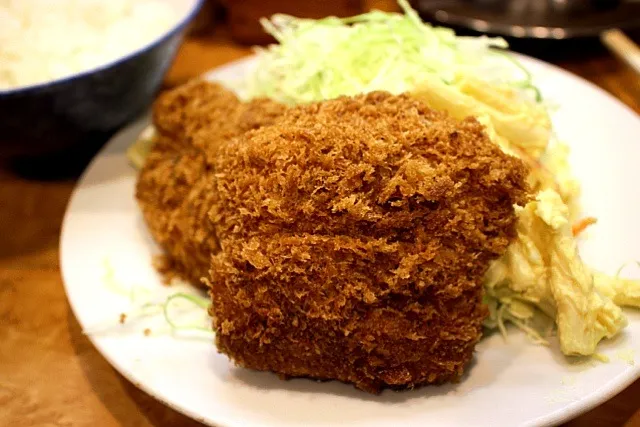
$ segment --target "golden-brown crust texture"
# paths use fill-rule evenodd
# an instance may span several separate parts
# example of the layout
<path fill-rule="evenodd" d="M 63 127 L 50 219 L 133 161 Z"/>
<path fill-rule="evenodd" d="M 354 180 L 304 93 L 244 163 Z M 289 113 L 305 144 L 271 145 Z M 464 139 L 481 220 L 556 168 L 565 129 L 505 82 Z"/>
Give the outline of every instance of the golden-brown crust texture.
<path fill-rule="evenodd" d="M 292 376 L 343 380 L 373 393 L 386 386 L 407 387 L 453 380 L 461 375 L 481 334 L 481 324 L 486 314 L 482 303 L 481 279 L 491 260 L 501 255 L 514 237 L 515 215 L 513 205 L 526 201 L 526 169 L 520 160 L 504 154 L 487 137 L 476 119 L 456 121 L 407 96 L 378 92 L 352 98 L 344 98 L 290 109 L 274 124 L 244 133 L 221 144 L 212 163 L 215 169 L 209 215 L 222 249 L 213 256 L 210 281 L 217 348 L 242 366 Z"/>
<path fill-rule="evenodd" d="M 140 173 L 136 190 L 136 196 L 149 229 L 156 242 L 164 249 L 167 259 L 165 266 L 173 274 L 177 274 L 196 284 L 201 284 L 201 279 L 208 276 L 211 254 L 218 250 L 218 243 L 207 216 L 211 203 L 212 168 L 210 158 L 216 156 L 218 146 L 228 139 L 250 130 L 272 122 L 284 111 L 285 107 L 267 100 L 258 100 L 242 104 L 234 94 L 217 84 L 204 81 L 194 81 L 169 92 L 159 98 L 153 108 L 153 121 L 157 134 L 156 141 Z"/>

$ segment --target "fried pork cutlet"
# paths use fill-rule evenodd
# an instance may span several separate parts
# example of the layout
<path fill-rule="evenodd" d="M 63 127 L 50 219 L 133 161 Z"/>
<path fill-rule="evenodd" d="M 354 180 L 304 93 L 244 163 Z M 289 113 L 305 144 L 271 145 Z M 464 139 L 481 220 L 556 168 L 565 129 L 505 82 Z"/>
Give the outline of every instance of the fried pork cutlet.
<path fill-rule="evenodd" d="M 215 156 L 219 145 L 228 139 L 271 122 L 283 112 L 285 107 L 267 100 L 258 100 L 242 104 L 233 93 L 216 84 L 203 81 L 195 81 L 165 94 L 154 104 L 153 121 L 157 134 L 154 145 L 139 176 L 136 193 L 145 220 L 155 240 L 164 250 L 170 264 L 168 269 L 198 285 L 203 277 L 208 276 L 211 254 L 218 250 L 218 243 L 207 217 L 207 212 L 211 204 L 210 198 L 213 170 L 209 156 Z"/>
<path fill-rule="evenodd" d="M 409 387 L 458 379 L 471 358 L 486 312 L 482 299 L 481 279 L 491 261 L 502 255 L 515 236 L 514 204 L 525 203 L 527 170 L 520 160 L 505 154 L 487 138 L 482 126 L 473 118 L 458 122 L 407 96 L 378 92 L 291 108 L 275 123 L 222 142 L 212 163 L 216 172 L 210 191 L 210 219 L 222 249 L 213 256 L 210 280 L 212 300 L 211 310 L 218 349 L 243 367 L 276 372 L 284 377 L 305 377 L 342 380 L 374 393 L 385 387 Z"/>

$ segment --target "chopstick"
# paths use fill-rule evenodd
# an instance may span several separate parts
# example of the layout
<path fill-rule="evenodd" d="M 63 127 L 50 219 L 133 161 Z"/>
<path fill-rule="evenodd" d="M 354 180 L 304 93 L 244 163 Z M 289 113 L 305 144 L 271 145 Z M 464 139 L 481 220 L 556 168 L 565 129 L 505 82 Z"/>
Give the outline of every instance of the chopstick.
<path fill-rule="evenodd" d="M 640 75 L 640 48 L 619 29 L 611 29 L 603 32 L 600 36 L 601 41 L 609 50 L 626 63 Z"/>

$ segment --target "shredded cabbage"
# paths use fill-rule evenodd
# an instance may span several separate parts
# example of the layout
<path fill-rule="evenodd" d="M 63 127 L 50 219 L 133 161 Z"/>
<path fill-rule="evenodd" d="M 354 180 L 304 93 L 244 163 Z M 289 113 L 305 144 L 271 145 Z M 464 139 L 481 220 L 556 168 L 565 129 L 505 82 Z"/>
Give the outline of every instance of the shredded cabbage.
<path fill-rule="evenodd" d="M 303 19 L 281 14 L 260 21 L 263 26 L 279 43 L 257 51 L 257 62 L 238 91 L 249 98 L 266 97 L 287 104 L 304 103 L 329 99 L 344 95 L 354 95 L 382 89 L 396 94 L 411 91 L 420 83 L 433 79 L 451 85 L 460 75 L 478 77 L 492 84 L 510 88 L 517 91 L 530 100 L 541 99 L 539 91 L 533 86 L 530 73 L 515 60 L 501 51 L 508 44 L 501 38 L 455 36 L 454 30 L 432 26 L 423 22 L 405 0 L 398 0 L 404 14 L 375 11 L 348 18 L 327 17 L 319 20 Z"/>
<path fill-rule="evenodd" d="M 133 167 L 137 169 L 141 169 L 153 146 L 156 135 L 156 131 L 154 125 L 148 125 L 138 137 L 136 141 L 127 150 L 126 155 Z"/>
<path fill-rule="evenodd" d="M 114 294 L 127 299 L 129 307 L 120 313 L 119 321 L 114 317 L 85 329 L 82 333 L 90 335 L 118 332 L 117 326 L 137 320 L 162 316 L 164 322 L 169 328 L 168 332 L 175 337 L 179 337 L 181 333 L 195 332 L 209 339 L 213 334 L 210 324 L 211 320 L 208 314 L 210 300 L 203 296 L 189 285 L 178 282 L 171 285 L 174 287 L 183 288 L 184 290 L 171 293 L 153 291 L 148 287 L 133 283 L 127 283 L 116 277 L 116 272 L 109 258 L 104 258 L 104 273 L 102 279 L 105 288 Z"/>

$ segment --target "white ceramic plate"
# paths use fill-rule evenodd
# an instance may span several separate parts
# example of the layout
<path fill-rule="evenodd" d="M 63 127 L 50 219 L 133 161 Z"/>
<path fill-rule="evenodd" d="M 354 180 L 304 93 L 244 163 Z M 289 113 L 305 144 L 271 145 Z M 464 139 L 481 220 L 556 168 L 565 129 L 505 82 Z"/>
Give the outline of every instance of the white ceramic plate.
<path fill-rule="evenodd" d="M 640 363 L 634 365 L 630 357 L 640 355 L 640 312 L 627 311 L 631 323 L 622 336 L 602 345 L 601 351 L 610 357 L 610 363 L 589 362 L 569 363 L 554 345 L 550 348 L 531 346 L 519 331 L 511 331 L 508 342 L 497 336 L 486 338 L 478 346 L 475 361 L 467 376 L 457 384 L 399 392 L 387 391 L 376 397 L 337 382 L 320 383 L 302 379 L 282 381 L 274 375 L 235 368 L 226 357 L 217 353 L 210 336 L 171 336 L 161 315 L 118 324 L 118 315 L 130 309 L 130 298 L 114 289 L 135 285 L 137 302 L 161 300 L 173 290 L 163 286 L 151 265 L 151 256 L 159 251 L 150 238 L 134 200 L 135 171 L 128 164 L 124 151 L 148 122 L 146 118 L 119 133 L 92 162 L 77 187 L 66 212 L 61 241 L 61 265 L 69 301 L 79 321 L 97 348 L 120 373 L 144 390 L 175 409 L 206 423 L 222 426 L 375 426 L 550 425 L 574 417 L 613 396 L 640 376 Z M 613 273 L 623 261 L 640 258 L 640 202 L 637 186 L 640 181 L 640 120 L 634 113 L 603 91 L 564 71 L 529 58 L 521 58 L 535 76 L 544 94 L 560 105 L 553 119 L 560 138 L 571 144 L 573 169 L 582 182 L 584 211 L 600 219 L 581 248 L 584 258 L 594 267 Z M 224 81 L 246 71 L 250 59 L 215 70 L 210 76 Z M 106 263 L 110 264 L 114 278 L 105 278 Z M 146 327 L 152 331 L 150 337 L 141 333 Z"/>

